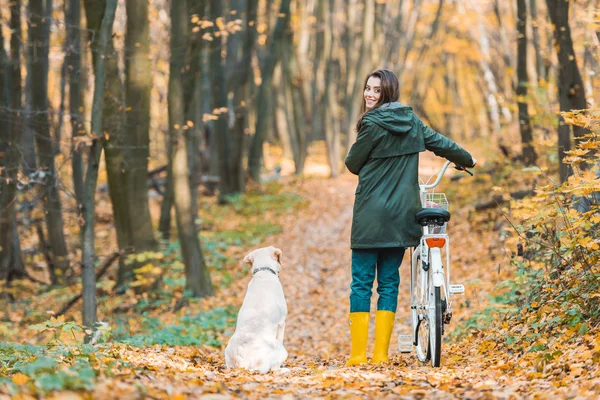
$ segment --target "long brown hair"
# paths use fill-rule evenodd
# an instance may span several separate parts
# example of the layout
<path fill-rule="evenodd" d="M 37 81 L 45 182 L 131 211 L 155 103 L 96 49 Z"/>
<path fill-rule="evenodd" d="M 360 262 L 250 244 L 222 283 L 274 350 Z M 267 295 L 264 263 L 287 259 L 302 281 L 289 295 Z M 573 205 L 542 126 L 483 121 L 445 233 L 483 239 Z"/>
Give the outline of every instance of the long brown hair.
<path fill-rule="evenodd" d="M 368 79 L 372 77 L 376 77 L 380 79 L 381 83 L 381 95 L 374 107 L 368 111 L 366 108 L 366 103 L 363 96 L 361 103 L 361 114 L 356 125 L 356 130 L 359 131 L 364 116 L 370 111 L 377 109 L 383 104 L 398 101 L 399 97 L 399 82 L 397 77 L 391 70 L 385 69 L 379 69 L 372 72 L 365 78 L 363 86 L 363 91 L 366 86 Z"/>

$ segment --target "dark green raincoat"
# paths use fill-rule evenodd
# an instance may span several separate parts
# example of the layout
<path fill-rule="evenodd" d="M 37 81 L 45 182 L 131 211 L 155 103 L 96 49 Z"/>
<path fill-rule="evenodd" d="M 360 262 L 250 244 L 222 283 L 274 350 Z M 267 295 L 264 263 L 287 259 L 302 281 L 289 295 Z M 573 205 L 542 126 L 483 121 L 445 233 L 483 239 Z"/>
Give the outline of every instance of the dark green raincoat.
<path fill-rule="evenodd" d="M 421 207 L 419 196 L 418 170 L 419 152 L 428 150 L 461 166 L 470 167 L 474 164 L 471 155 L 451 140 L 427 127 L 413 112 L 411 108 L 396 102 L 385 104 L 365 115 L 355 142 L 350 150 L 345 163 L 350 172 L 359 176 L 359 182 L 356 190 L 351 237 L 351 249 L 362 249 L 398 247 L 412 247 L 418 245 L 421 234 L 421 228 L 415 221 L 414 216 Z"/>

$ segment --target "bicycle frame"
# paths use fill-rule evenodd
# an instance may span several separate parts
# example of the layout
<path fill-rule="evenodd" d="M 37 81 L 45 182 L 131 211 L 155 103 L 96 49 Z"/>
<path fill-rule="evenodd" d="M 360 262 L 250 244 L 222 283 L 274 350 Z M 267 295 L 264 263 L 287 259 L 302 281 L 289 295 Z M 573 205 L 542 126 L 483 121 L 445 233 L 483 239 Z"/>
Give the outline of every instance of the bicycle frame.
<path fill-rule="evenodd" d="M 452 315 L 450 296 L 461 292 L 455 290 L 454 286 L 464 289 L 463 285 L 450 285 L 450 237 L 442 227 L 438 233 L 436 227 L 425 225 L 422 229 L 422 235 L 418 246 L 413 249 L 411 256 L 411 310 L 413 322 L 413 345 L 417 346 L 417 355 L 421 361 L 427 361 L 430 357 L 434 366 L 440 366 L 441 348 L 441 335 L 443 335 L 443 325 L 449 323 Z M 431 192 L 439 183 L 451 162 L 447 161 L 439 172 L 435 181 L 431 185 L 427 182 L 419 186 L 421 204 L 423 208 L 447 208 L 447 200 L 444 194 Z M 421 337 L 420 329 L 421 323 L 425 323 L 430 336 L 434 332 L 436 339 L 432 341 L 429 335 L 426 347 L 422 340 L 426 337 Z M 445 263 L 442 262 L 442 250 L 445 250 Z M 421 277 L 418 282 L 416 276 Z M 432 298 L 437 299 L 432 302 Z M 406 348 L 404 343 L 402 348 Z"/>
<path fill-rule="evenodd" d="M 443 287 L 444 293 L 449 294 L 448 288 L 450 280 L 450 239 L 447 233 L 439 234 L 429 233 L 429 226 L 424 226 L 422 235 L 419 247 L 421 260 L 427 264 L 429 264 L 429 252 L 431 251 L 440 253 L 440 262 L 441 260 L 441 248 L 430 248 L 427 244 L 427 239 L 432 238 L 445 239 L 444 247 L 446 255 L 445 274 L 443 268 L 432 272 L 433 283 L 435 287 Z M 419 185 L 420 191 L 421 206 L 426 207 L 426 196 L 429 190 L 437 187 L 451 162 L 447 160 L 438 174 L 436 180 L 431 184 L 427 184 Z M 451 302 L 447 299 L 447 310 L 451 311 Z M 433 263 L 437 268 L 438 264 L 441 267 L 443 263 Z"/>

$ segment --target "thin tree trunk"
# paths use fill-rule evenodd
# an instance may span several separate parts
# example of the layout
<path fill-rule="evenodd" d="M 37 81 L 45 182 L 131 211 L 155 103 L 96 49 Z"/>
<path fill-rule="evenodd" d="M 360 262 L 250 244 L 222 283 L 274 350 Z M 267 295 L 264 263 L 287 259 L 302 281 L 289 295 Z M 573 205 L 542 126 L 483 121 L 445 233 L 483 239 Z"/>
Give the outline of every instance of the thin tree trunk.
<path fill-rule="evenodd" d="M 186 105 L 184 114 L 187 126 L 186 138 L 187 144 L 189 176 L 190 182 L 192 214 L 195 218 L 197 211 L 198 192 L 197 187 L 197 179 L 201 171 L 198 161 L 198 152 L 205 125 L 202 119 L 202 100 L 203 62 L 204 39 L 202 37 L 202 31 L 194 31 L 195 26 L 187 24 L 186 38 L 190 38 L 185 54 L 184 73 L 182 77 L 184 81 L 184 101 Z M 170 236 L 171 224 L 171 211 L 174 201 L 172 168 L 167 168 L 167 180 L 161 210 L 159 222 L 159 231 L 163 240 L 168 240 Z M 206 0 L 191 0 L 186 3 L 187 14 L 195 16 L 199 21 L 203 19 L 206 11 Z M 172 165 L 172 146 L 170 135 L 167 140 L 168 165 Z M 191 126 L 187 121 L 193 121 Z"/>
<path fill-rule="evenodd" d="M 22 170 L 25 175 L 29 175 L 37 170 L 37 161 L 35 145 L 35 137 L 34 124 L 32 120 L 32 96 L 31 83 L 33 74 L 32 67 L 32 61 L 35 56 L 33 38 L 28 33 L 27 38 L 26 69 L 25 92 L 25 101 L 23 115 L 21 122 L 22 130 L 20 136 L 20 142 L 21 164 Z M 15 7 L 11 9 L 11 23 L 15 31 L 16 39 L 20 41 L 22 37 L 21 32 L 21 26 L 20 3 L 18 10 L 15 3 L 11 2 Z"/>
<path fill-rule="evenodd" d="M 293 131 L 292 133 L 293 125 L 289 118 L 288 112 L 287 114 L 285 84 L 285 76 L 283 76 L 282 65 L 284 61 L 282 58 L 282 61 L 276 68 L 274 72 L 274 82 L 272 90 L 272 95 L 275 101 L 275 118 L 277 129 L 278 137 L 283 150 L 283 156 L 286 158 L 293 158 L 292 139 Z"/>
<path fill-rule="evenodd" d="M 372 61 L 368 50 L 371 49 L 371 43 L 374 37 L 375 1 L 376 0 L 365 0 L 365 5 L 362 24 L 363 26 L 359 54 L 369 56 L 359 62 L 358 65 L 351 94 L 349 97 L 349 104 L 346 105 L 346 110 L 348 114 L 348 148 L 356 139 L 356 132 L 354 128 L 354 124 L 358 118 L 361 94 L 364 89 L 362 86 L 366 76 L 373 68 Z"/>
<path fill-rule="evenodd" d="M 210 65 L 210 73 L 212 84 L 212 106 L 214 110 L 217 110 L 216 119 L 213 123 L 214 129 L 213 137 L 215 137 L 218 155 L 219 173 L 220 180 L 219 189 L 219 202 L 222 204 L 228 202 L 227 198 L 234 193 L 232 186 L 233 177 L 230 168 L 231 146 L 227 121 L 227 113 L 217 111 L 227 107 L 228 87 L 226 80 L 225 67 L 221 56 L 222 44 L 222 37 L 219 31 L 219 28 L 216 23 L 212 34 L 213 38 L 211 42 L 209 59 Z M 211 0 L 210 5 L 210 16 L 213 21 L 224 17 L 222 2 L 219 0 Z"/>
<path fill-rule="evenodd" d="M 179 238 L 186 275 L 186 290 L 189 290 L 194 297 L 199 297 L 211 295 L 213 291 L 209 273 L 205 264 L 192 212 L 193 208 L 191 202 L 192 196 L 189 175 L 187 143 L 184 137 L 185 115 L 183 76 L 184 59 L 186 48 L 187 21 L 186 4 L 182 1 L 172 1 L 171 6 L 171 53 L 168 98 L 169 128 L 171 139 L 172 162 L 169 167 L 172 171 L 174 194 L 174 201 Z"/>
<path fill-rule="evenodd" d="M 527 7 L 526 0 L 517 0 L 517 30 L 518 34 L 517 41 L 518 48 L 517 52 L 518 56 L 517 63 L 517 78 L 518 82 L 516 90 L 519 116 L 519 122 L 522 145 L 522 154 L 523 160 L 526 165 L 531 165 L 535 164 L 537 157 L 533 144 L 533 140 L 531 123 L 528 111 L 528 106 L 527 93 L 529 82 L 527 70 Z"/>
<path fill-rule="evenodd" d="M 260 182 L 260 175 L 261 163 L 263 156 L 263 143 L 266 137 L 267 131 L 267 124 L 268 103 L 266 100 L 269 95 L 275 66 L 281 53 L 282 41 L 284 30 L 289 28 L 290 12 L 290 0 L 282 0 L 281 3 L 276 25 L 267 45 L 268 52 L 265 56 L 263 65 L 261 67 L 262 82 L 259 91 L 256 102 L 258 105 L 255 134 L 253 140 L 250 151 L 248 163 L 250 176 L 256 182 Z"/>
<path fill-rule="evenodd" d="M 326 8 L 327 4 L 324 0 L 316 3 L 316 14 L 315 16 L 316 26 L 313 71 L 312 75 L 311 106 L 311 140 L 319 140 L 325 138 L 325 133 L 323 128 L 325 123 L 325 111 L 322 107 L 323 96 L 325 96 L 324 83 L 324 70 L 326 62 L 325 56 L 327 52 L 325 47 L 326 43 Z"/>
<path fill-rule="evenodd" d="M 81 136 L 85 135 L 85 129 L 82 109 L 83 105 L 81 81 L 82 57 L 81 34 L 81 0 L 70 0 L 66 14 L 68 42 L 68 51 L 66 57 L 66 62 L 68 63 L 69 95 L 69 103 L 71 127 L 71 135 L 73 143 L 71 149 L 71 160 L 73 184 L 77 203 L 81 203 L 83 190 L 83 161 L 81 153 L 74 148 L 74 140 L 77 136 Z"/>
<path fill-rule="evenodd" d="M 233 63 L 234 67 L 228 67 L 228 81 L 229 91 L 233 91 L 233 97 L 232 101 L 234 117 L 233 127 L 230 128 L 231 151 L 230 172 L 232 176 L 232 193 L 240 193 L 244 191 L 245 183 L 243 159 L 245 144 L 245 130 L 247 125 L 250 102 L 249 93 L 249 81 L 251 70 L 250 65 L 257 34 L 256 27 L 258 0 L 245 0 L 245 32 L 242 40 L 238 38 L 231 38 L 228 42 L 228 63 Z M 232 9 L 238 10 L 238 15 L 242 13 L 242 8 L 244 1 L 238 0 L 232 4 Z M 241 41 L 241 49 L 238 49 Z"/>
<path fill-rule="evenodd" d="M 576 61 L 568 18 L 570 2 L 562 0 L 546 0 L 550 20 L 554 27 L 554 43 L 558 58 L 558 91 L 560 110 L 566 111 L 586 108 L 586 101 L 582 79 Z M 561 182 L 565 181 L 573 172 L 568 166 L 562 162 L 566 151 L 570 150 L 571 146 L 570 129 L 562 117 L 559 117 L 558 137 L 558 153 L 560 165 L 559 169 Z M 575 138 L 581 138 L 587 130 L 581 127 L 574 126 L 573 131 Z"/>
<path fill-rule="evenodd" d="M 95 221 L 95 195 L 101 155 L 105 136 L 103 132 L 106 68 L 107 60 L 106 55 L 110 45 L 112 28 L 118 0 L 106 0 L 102 21 L 96 32 L 98 36 L 98 40 L 95 46 L 95 61 L 94 65 L 95 77 L 91 120 L 91 133 L 94 138 L 89 155 L 84 185 L 83 198 L 80 208 L 84 223 L 81 228 L 82 244 L 82 292 L 83 302 L 82 317 L 83 325 L 94 332 L 97 319 L 96 301 L 95 248 L 95 237 L 94 233 Z M 88 334 L 85 339 L 88 343 L 92 335 Z"/>
<path fill-rule="evenodd" d="M 47 12 L 43 0 L 32 0 L 29 4 L 31 14 L 29 28 L 30 42 L 34 56 L 31 62 L 31 80 L 32 120 L 36 129 L 36 144 L 40 166 L 47 175 L 43 198 L 44 200 L 46 227 L 53 260 L 52 264 L 56 269 L 51 268 L 50 273 L 52 282 L 56 284 L 62 282 L 66 276 L 69 265 L 68 252 L 64 236 L 63 225 L 62 209 L 58 187 L 58 178 L 55 166 L 53 141 L 50 134 L 50 125 L 48 113 L 49 108 L 48 101 L 48 54 L 50 37 L 44 35 L 44 31 L 49 32 L 46 26 L 51 21 L 43 17 Z"/>
<path fill-rule="evenodd" d="M 539 28 L 537 14 L 537 0 L 530 0 L 530 13 L 532 21 L 531 23 L 532 27 L 532 34 L 533 44 L 535 53 L 536 67 L 538 85 L 546 80 L 546 71 L 542 55 L 541 48 L 541 44 L 539 32 Z"/>
<path fill-rule="evenodd" d="M 498 23 L 499 32 L 502 46 L 502 57 L 504 61 L 505 68 L 511 68 L 514 62 L 514 57 L 511 50 L 502 18 L 502 12 L 501 14 L 500 4 L 499 0 L 494 0 L 493 7 L 494 5 L 494 12 L 496 19 Z"/>
<path fill-rule="evenodd" d="M 600 49 L 600 41 L 595 31 L 588 29 L 585 33 L 585 47 L 583 65 L 583 75 L 586 97 L 591 107 L 595 104 L 594 91 L 594 78 L 600 70 L 599 58 L 596 55 Z M 589 0 L 587 7 L 588 19 L 593 21 L 597 8 L 600 4 L 600 0 Z"/>
<path fill-rule="evenodd" d="M 118 59 L 115 52 L 111 36 L 106 52 L 106 73 L 103 114 L 103 128 L 107 135 L 104 145 L 104 152 L 110 197 L 112 206 L 118 246 L 121 254 L 119 261 L 119 270 L 117 286 L 121 287 L 125 280 L 131 278 L 131 268 L 126 265 L 127 256 L 132 250 L 132 242 L 130 226 L 128 219 L 129 212 L 129 205 L 126 175 L 130 171 L 128 158 L 130 145 L 129 141 L 130 137 L 123 131 L 124 113 L 124 91 L 119 69 Z M 95 68 L 96 62 L 98 41 L 97 36 L 101 23 L 107 0 L 83 0 L 92 52 L 92 60 Z"/>
<path fill-rule="evenodd" d="M 286 114 L 290 131 L 290 140 L 295 168 L 295 174 L 302 174 L 304 169 L 304 165 L 307 154 L 307 142 L 306 138 L 304 100 L 302 96 L 303 75 L 298 72 L 298 62 L 293 42 L 293 33 L 290 29 L 286 34 L 282 57 L 283 87 L 285 96 Z"/>
<path fill-rule="evenodd" d="M 202 96 L 199 89 L 202 81 L 202 57 L 205 41 L 202 37 L 203 31 L 195 30 L 193 24 L 187 24 L 187 47 L 183 79 L 184 79 L 184 87 L 185 121 L 188 126 L 185 136 L 187 143 L 189 175 L 192 198 L 191 202 L 192 206 L 192 212 L 195 220 L 198 212 L 198 179 L 200 172 L 199 147 L 201 131 L 203 126 L 201 113 L 198 112 Z M 187 16 L 194 15 L 200 20 L 204 19 L 206 12 L 207 0 L 189 0 L 187 3 Z M 192 121 L 191 124 L 186 121 Z"/>
<path fill-rule="evenodd" d="M 167 171 L 165 190 L 165 193 L 161 204 L 161 208 L 159 220 L 159 230 L 162 240 L 169 240 L 171 229 L 171 211 L 174 199 L 172 183 L 173 181 L 172 170 L 170 167 Z M 170 147 L 171 149 L 170 138 L 167 139 L 168 165 L 172 163 Z"/>
<path fill-rule="evenodd" d="M 334 29 L 334 22 L 335 0 L 329 0 L 329 8 L 327 14 L 325 26 L 328 28 L 325 37 L 325 45 L 324 45 L 326 56 L 325 65 L 324 90 L 320 107 L 323 116 L 322 123 L 322 127 L 325 134 L 325 140 L 328 154 L 328 158 L 330 169 L 330 176 L 334 178 L 340 175 L 341 169 L 340 138 L 340 131 L 337 98 L 335 88 L 335 83 L 333 77 L 333 73 Z"/>
<path fill-rule="evenodd" d="M 498 85 L 494 74 L 490 65 L 490 46 L 488 37 L 483 20 L 483 12 L 479 4 L 474 0 L 470 0 L 470 5 L 477 11 L 477 25 L 472 25 L 470 31 L 472 38 L 478 41 L 481 53 L 479 64 L 484 81 L 487 87 L 485 96 L 489 111 L 488 112 L 493 132 L 497 135 L 501 128 L 500 116 L 502 112 L 506 120 L 510 121 L 511 117 L 510 113 L 504 106 L 502 109 L 498 101 Z M 464 6 L 462 3 L 458 3 L 460 14 L 465 15 Z"/>

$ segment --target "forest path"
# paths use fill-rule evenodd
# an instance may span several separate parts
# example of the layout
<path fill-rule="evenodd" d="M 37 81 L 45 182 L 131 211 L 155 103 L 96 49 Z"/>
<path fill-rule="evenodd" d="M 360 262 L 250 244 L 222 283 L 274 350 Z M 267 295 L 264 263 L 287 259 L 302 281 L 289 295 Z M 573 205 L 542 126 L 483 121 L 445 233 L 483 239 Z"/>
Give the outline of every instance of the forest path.
<path fill-rule="evenodd" d="M 379 398 L 519 398 L 532 396 L 536 389 L 527 377 L 507 375 L 502 360 L 488 360 L 484 349 L 472 348 L 467 341 L 445 342 L 442 352 L 442 368 L 434 368 L 417 360 L 415 354 L 399 354 L 397 347 L 397 334 L 410 334 L 408 298 L 408 253 L 400 269 L 402 281 L 396 323 L 390 347 L 390 362 L 383 365 L 345 366 L 350 346 L 348 323 L 350 271 L 350 257 L 349 242 L 356 177 L 345 174 L 335 180 L 316 178 L 306 178 L 301 189 L 305 197 L 311 199 L 310 204 L 301 211 L 281 217 L 282 233 L 268 238 L 263 245 L 275 245 L 283 250 L 281 281 L 283 285 L 289 312 L 286 322 L 285 343 L 289 356 L 284 365 L 289 371 L 263 374 L 225 368 L 222 350 L 206 348 L 154 348 L 122 349 L 120 356 L 138 367 L 144 365 L 148 373 L 111 378 L 100 383 L 96 390 L 98 397 L 110 396 L 115 390 L 140 395 L 136 380 L 144 386 L 143 397 L 168 398 L 274 398 L 342 397 Z M 492 256 L 482 259 L 476 255 L 491 254 L 491 248 L 497 241 L 482 236 L 469 234 L 468 210 L 451 209 L 453 217 L 450 226 L 453 256 L 452 274 L 467 285 L 467 295 L 454 301 L 455 316 L 449 327 L 450 332 L 482 304 L 488 285 L 477 282 L 492 282 L 500 265 Z M 227 289 L 220 290 L 209 302 L 215 306 L 224 303 L 241 304 L 250 276 Z M 426 177 L 443 165 L 443 160 L 430 156 L 424 156 L 420 172 Z M 368 351 L 368 357 L 372 354 L 374 318 L 372 313 Z M 371 301 L 374 308 L 377 297 L 376 291 Z M 540 382 L 543 388 L 547 388 L 551 382 Z M 452 184 L 446 176 L 446 184 Z"/>

